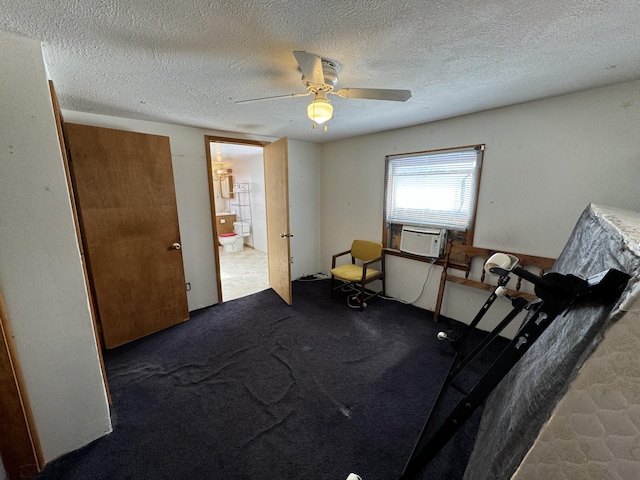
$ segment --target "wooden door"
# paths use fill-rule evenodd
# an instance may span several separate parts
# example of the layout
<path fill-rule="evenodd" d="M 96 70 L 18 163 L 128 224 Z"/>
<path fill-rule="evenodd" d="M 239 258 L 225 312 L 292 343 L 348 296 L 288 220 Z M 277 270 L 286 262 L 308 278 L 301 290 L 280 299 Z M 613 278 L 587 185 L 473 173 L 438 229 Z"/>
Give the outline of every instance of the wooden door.
<path fill-rule="evenodd" d="M 85 252 L 105 348 L 112 348 L 171 326 L 188 319 L 188 312 L 169 139 L 165 137 L 66 123 L 65 130 Z"/>
<path fill-rule="evenodd" d="M 265 204 L 266 208 L 269 281 L 271 288 L 282 297 L 287 304 L 292 305 L 290 253 L 289 208 L 288 181 L 288 142 L 286 137 L 264 147 Z"/>

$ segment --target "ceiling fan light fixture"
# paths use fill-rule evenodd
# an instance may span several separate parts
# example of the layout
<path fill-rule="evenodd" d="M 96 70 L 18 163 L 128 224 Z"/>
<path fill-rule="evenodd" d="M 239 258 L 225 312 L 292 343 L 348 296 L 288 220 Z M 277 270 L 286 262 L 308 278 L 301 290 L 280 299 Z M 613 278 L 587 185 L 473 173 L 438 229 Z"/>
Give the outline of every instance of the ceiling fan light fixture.
<path fill-rule="evenodd" d="M 298 64 L 299 70 L 302 74 L 302 82 L 306 87 L 306 93 L 297 93 L 237 101 L 236 104 L 283 98 L 295 98 L 310 95 L 314 95 L 312 103 L 308 105 L 307 110 L 308 117 L 312 122 L 312 128 L 316 128 L 317 124 L 321 126 L 333 118 L 333 107 L 327 98 L 327 94 L 334 94 L 346 99 L 358 99 L 381 100 L 401 102 L 407 101 L 411 96 L 411 92 L 407 90 L 368 88 L 341 88 L 335 92 L 335 87 L 338 82 L 338 73 L 340 66 L 337 62 L 323 58 L 318 55 L 302 51 L 293 51 L 294 55 Z M 324 132 L 328 127 L 324 125 Z"/>
<path fill-rule="evenodd" d="M 309 106 L 308 105 L 307 111 L 309 119 L 318 124 L 322 124 L 331 119 L 333 114 L 333 107 L 328 99 L 317 96 Z"/>

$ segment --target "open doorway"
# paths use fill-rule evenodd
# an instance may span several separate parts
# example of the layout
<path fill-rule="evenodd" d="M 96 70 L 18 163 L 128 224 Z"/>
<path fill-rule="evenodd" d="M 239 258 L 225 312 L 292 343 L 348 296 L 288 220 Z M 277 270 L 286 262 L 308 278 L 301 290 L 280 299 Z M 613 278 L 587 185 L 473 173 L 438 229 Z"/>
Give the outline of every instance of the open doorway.
<path fill-rule="evenodd" d="M 264 163 L 262 143 L 252 142 L 245 143 L 241 140 L 207 137 L 207 147 L 208 166 L 214 236 L 218 269 L 218 285 L 220 301 L 227 301 L 264 290 L 269 288 L 265 198 Z"/>

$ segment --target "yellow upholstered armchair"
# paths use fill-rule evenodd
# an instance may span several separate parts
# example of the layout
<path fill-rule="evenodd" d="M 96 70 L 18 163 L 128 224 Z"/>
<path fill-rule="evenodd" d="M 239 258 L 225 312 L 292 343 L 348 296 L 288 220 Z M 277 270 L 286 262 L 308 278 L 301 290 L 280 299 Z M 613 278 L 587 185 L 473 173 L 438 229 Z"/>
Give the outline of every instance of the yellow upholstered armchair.
<path fill-rule="evenodd" d="M 360 311 L 365 307 L 365 301 L 379 295 L 384 295 L 385 288 L 384 269 L 384 256 L 382 250 L 383 247 L 381 243 L 363 240 L 354 240 L 350 250 L 339 253 L 332 256 L 331 283 L 331 298 L 336 289 L 352 285 L 359 288 L 358 299 Z M 382 289 L 372 293 L 365 290 L 366 285 L 376 280 L 382 280 Z M 336 267 L 336 260 L 341 256 L 351 254 L 351 263 L 346 264 Z M 372 269 L 370 265 L 380 261 L 380 270 Z M 335 284 L 335 278 L 347 282 L 336 287 Z"/>

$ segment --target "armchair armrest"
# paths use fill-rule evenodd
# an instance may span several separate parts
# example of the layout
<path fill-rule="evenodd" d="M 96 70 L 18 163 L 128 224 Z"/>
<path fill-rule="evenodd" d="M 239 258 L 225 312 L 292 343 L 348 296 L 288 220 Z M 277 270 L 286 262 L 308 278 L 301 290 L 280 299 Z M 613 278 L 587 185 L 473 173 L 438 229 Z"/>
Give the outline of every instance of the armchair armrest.
<path fill-rule="evenodd" d="M 336 259 L 341 256 L 352 253 L 350 248 L 349 250 L 336 254 L 332 256 L 332 269 L 335 268 L 336 264 Z"/>
<path fill-rule="evenodd" d="M 376 258 L 363 262 L 362 269 L 362 282 L 364 282 L 366 278 L 367 274 L 367 269 L 369 265 L 375 263 L 379 261 L 384 261 L 384 255 L 383 255 Z"/>
<path fill-rule="evenodd" d="M 365 270 L 367 266 L 373 263 L 375 263 L 383 260 L 383 256 L 380 256 L 378 257 L 365 262 L 363 262 L 363 266 L 365 267 Z"/>

